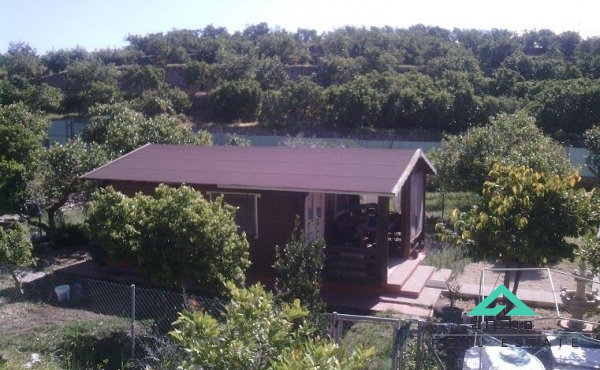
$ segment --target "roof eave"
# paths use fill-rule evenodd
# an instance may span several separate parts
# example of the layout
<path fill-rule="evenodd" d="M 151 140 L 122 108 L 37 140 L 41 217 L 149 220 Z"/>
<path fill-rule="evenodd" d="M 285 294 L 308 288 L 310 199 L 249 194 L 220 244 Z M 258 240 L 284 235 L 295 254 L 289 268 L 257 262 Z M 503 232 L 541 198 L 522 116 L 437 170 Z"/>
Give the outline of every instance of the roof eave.
<path fill-rule="evenodd" d="M 427 172 L 427 174 L 432 174 L 436 175 L 437 171 L 433 165 L 421 149 L 416 149 L 415 153 L 405 168 L 397 183 L 395 185 L 392 190 L 392 194 L 399 194 L 400 190 L 407 180 L 415 167 L 419 161 L 419 160 L 423 160 L 427 165 L 430 171 Z"/>
<path fill-rule="evenodd" d="M 88 172 L 80 177 L 80 179 L 93 180 L 103 180 L 105 179 L 94 177 L 93 178 L 93 174 L 112 164 L 117 162 L 125 158 L 142 149 L 152 145 L 154 145 L 150 143 L 149 143 L 137 148 L 132 151 L 121 156 L 115 159 L 110 161 L 103 165 L 93 170 Z"/>

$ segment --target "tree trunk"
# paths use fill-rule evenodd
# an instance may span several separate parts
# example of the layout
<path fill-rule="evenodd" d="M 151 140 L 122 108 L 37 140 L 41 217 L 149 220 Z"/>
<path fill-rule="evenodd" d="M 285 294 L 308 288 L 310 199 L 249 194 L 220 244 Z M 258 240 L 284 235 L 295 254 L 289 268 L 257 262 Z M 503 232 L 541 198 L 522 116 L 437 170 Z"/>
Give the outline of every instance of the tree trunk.
<path fill-rule="evenodd" d="M 10 272 L 13 279 L 15 283 L 15 288 L 17 289 L 21 296 L 23 296 L 24 292 L 23 287 L 22 289 L 22 284 L 19 278 L 16 273 L 16 271 L 12 268 L 10 268 Z"/>
<path fill-rule="evenodd" d="M 50 238 L 54 237 L 56 230 L 56 212 L 68 201 L 68 197 L 63 197 L 58 200 L 49 207 L 46 210 L 48 218 L 48 231 Z"/>

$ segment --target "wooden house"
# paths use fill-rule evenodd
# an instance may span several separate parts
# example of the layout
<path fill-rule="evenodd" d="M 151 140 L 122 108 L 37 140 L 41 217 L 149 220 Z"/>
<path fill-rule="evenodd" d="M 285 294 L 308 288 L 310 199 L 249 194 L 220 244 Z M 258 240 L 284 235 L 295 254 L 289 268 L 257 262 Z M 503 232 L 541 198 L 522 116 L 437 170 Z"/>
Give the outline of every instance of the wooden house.
<path fill-rule="evenodd" d="M 210 199 L 222 195 L 226 202 L 239 208 L 235 220 L 249 239 L 251 266 L 248 273 L 266 283 L 274 276 L 273 266 L 276 245 L 284 246 L 291 234 L 296 215 L 300 216 L 310 237 L 320 236 L 326 240 L 326 266 L 324 272 L 324 283 L 349 284 L 376 291 L 385 291 L 391 258 L 408 258 L 412 248 L 422 240 L 424 233 L 426 175 L 435 174 L 435 169 L 421 150 L 392 150 L 329 148 L 249 147 L 218 146 L 153 145 L 148 144 L 82 176 L 87 179 L 100 181 L 130 196 L 137 192 L 152 193 L 159 183 L 176 185 L 185 184 L 192 186 Z"/>

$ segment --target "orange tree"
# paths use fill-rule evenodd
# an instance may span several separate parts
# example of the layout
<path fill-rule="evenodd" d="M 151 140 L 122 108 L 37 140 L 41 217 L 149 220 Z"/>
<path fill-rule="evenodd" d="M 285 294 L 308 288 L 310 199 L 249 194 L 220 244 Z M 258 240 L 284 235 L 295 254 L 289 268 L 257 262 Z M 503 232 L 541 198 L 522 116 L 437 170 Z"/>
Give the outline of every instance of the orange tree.
<path fill-rule="evenodd" d="M 566 238 L 581 235 L 586 229 L 589 200 L 583 189 L 574 190 L 579 178 L 576 174 L 564 177 L 537 172 L 527 167 L 514 167 L 495 164 L 489 174 L 489 181 L 484 182 L 481 200 L 467 212 L 452 211 L 449 225 L 437 224 L 438 236 L 465 248 L 472 257 L 477 260 L 500 261 L 507 267 L 541 266 L 575 256 L 578 246 Z M 517 291 L 522 272 L 518 271 L 514 277 L 513 294 Z M 508 288 L 511 277 L 507 270 L 504 283 Z"/>
<path fill-rule="evenodd" d="M 93 239 L 101 243 L 110 256 L 132 260 L 137 264 L 137 270 L 154 284 L 178 288 L 192 288 L 208 294 L 227 295 L 225 283 L 230 281 L 240 286 L 244 284 L 244 273 L 249 264 L 249 245 L 244 233 L 239 233 L 234 217 L 236 209 L 219 199 L 213 202 L 206 200 L 201 193 L 188 186 L 175 188 L 160 184 L 152 195 L 137 194 L 133 197 L 127 197 L 111 188 L 102 189 L 93 196 L 86 224 Z"/>

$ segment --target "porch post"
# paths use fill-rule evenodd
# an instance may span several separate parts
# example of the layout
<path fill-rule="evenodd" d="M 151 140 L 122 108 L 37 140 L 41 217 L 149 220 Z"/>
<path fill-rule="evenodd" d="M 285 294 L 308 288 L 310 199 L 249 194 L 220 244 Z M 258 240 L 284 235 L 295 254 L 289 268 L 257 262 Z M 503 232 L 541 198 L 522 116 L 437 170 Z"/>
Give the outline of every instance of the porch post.
<path fill-rule="evenodd" d="M 410 184 L 410 180 L 403 185 L 401 192 L 401 258 L 405 259 L 409 258 L 410 253 L 411 249 L 411 228 L 412 224 L 411 215 L 411 194 L 412 190 Z"/>
<path fill-rule="evenodd" d="M 384 288 L 387 284 L 388 252 L 388 236 L 389 198 L 380 196 L 379 195 L 378 200 L 377 228 L 376 232 L 377 242 L 377 254 L 379 270 L 379 274 L 380 286 Z"/>

